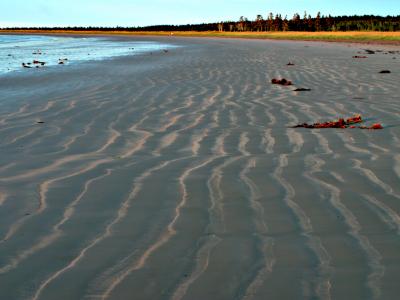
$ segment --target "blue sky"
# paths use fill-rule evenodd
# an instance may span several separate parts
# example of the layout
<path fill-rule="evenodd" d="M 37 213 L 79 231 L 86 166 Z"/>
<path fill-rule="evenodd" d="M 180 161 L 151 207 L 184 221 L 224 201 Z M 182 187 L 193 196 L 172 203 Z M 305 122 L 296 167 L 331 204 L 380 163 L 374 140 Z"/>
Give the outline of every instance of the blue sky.
<path fill-rule="evenodd" d="M 15 26 L 115 26 L 139 26 L 159 24 L 180 24 L 210 22 L 226 20 L 237 20 L 243 15 L 253 20 L 258 13 L 266 17 L 269 12 L 281 13 L 283 17 L 287 15 L 290 19 L 296 11 L 302 16 L 305 10 L 314 17 L 318 11 L 326 15 L 360 15 L 364 14 L 387 15 L 400 15 L 400 0 L 267 0 L 160 0 L 24 0 L 0 0 L 0 27 Z"/>

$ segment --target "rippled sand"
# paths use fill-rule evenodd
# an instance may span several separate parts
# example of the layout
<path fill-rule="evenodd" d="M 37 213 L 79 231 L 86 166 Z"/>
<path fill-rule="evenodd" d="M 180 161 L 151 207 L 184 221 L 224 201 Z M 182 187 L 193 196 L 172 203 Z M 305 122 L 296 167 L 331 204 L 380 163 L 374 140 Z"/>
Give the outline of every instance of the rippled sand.
<path fill-rule="evenodd" d="M 0 299 L 385 299 L 396 299 L 400 293 L 398 281 L 400 277 L 400 55 L 379 52 L 364 59 L 351 58 L 364 48 L 382 49 L 386 46 L 371 46 L 318 43 L 210 39 L 149 38 L 172 43 L 183 47 L 171 50 L 95 63 L 43 70 L 2 77 L 0 83 Z M 288 128 L 296 123 L 323 121 L 350 116 L 361 113 L 369 125 L 380 121 L 386 129 L 382 130 Z M 270 85 L 272 77 L 284 77 L 294 82 L 294 88 Z M 312 88 L 311 92 L 292 92 L 295 87 Z M 392 74 L 378 74 L 383 69 L 390 69 Z M 290 60 L 296 66 L 285 66 Z"/>

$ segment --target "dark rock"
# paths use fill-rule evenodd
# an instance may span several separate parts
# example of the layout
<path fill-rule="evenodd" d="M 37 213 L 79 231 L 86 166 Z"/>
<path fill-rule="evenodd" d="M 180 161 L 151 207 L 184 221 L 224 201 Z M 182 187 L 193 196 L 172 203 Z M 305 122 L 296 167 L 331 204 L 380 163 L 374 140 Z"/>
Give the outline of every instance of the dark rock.
<path fill-rule="evenodd" d="M 293 91 L 311 91 L 311 89 L 307 88 L 297 88 Z"/>
<path fill-rule="evenodd" d="M 45 65 L 45 62 L 40 61 L 36 60 L 33 60 L 33 64 L 39 64 L 43 66 Z"/>

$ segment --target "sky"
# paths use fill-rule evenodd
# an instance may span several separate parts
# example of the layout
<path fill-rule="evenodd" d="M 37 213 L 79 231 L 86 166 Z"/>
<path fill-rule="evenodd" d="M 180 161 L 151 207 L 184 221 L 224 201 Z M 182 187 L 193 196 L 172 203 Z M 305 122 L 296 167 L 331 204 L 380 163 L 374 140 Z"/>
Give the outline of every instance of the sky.
<path fill-rule="evenodd" d="M 322 15 L 358 15 L 371 14 L 384 16 L 389 15 L 400 15 L 400 0 L 282 0 L 146 0 L 15 0 L 0 0 L 0 27 L 25 26 L 140 26 L 163 24 L 194 24 L 201 23 L 238 20 L 240 16 L 244 16 L 251 20 L 255 19 L 256 15 L 260 14 L 265 18 L 270 12 L 291 18 L 297 11 L 302 17 L 305 11 L 314 17 L 319 10 Z"/>

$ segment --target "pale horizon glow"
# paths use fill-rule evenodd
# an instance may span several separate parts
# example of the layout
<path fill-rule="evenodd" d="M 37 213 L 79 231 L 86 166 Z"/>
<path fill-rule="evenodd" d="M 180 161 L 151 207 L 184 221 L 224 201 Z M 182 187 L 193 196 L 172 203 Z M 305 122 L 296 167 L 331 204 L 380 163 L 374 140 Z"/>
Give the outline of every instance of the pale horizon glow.
<path fill-rule="evenodd" d="M 302 17 L 305 11 L 314 17 L 319 10 L 324 15 L 340 16 L 345 15 L 400 15 L 400 0 L 392 0 L 379 1 L 371 0 L 345 0 L 288 0 L 284 1 L 272 0 L 250 0 L 244 1 L 232 0 L 228 1 L 192 0 L 118 0 L 114 1 L 104 0 L 71 0 L 67 1 L 53 0 L 15 0 L 0 2 L 0 27 L 81 26 L 101 26 L 108 27 L 121 26 L 128 27 L 169 24 L 169 25 L 192 24 L 238 20 L 241 15 L 253 20 L 260 13 L 265 19 L 269 13 L 280 14 L 284 17 L 292 18 L 294 13 L 299 13 Z"/>

